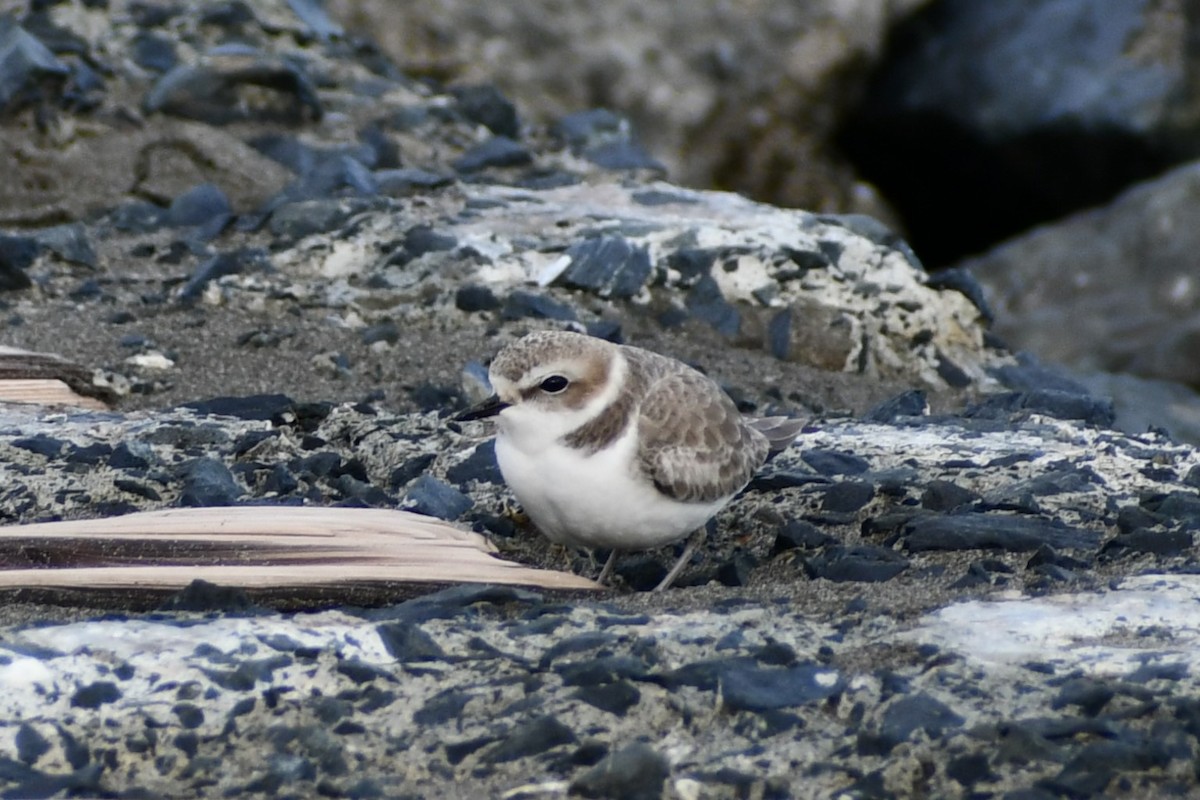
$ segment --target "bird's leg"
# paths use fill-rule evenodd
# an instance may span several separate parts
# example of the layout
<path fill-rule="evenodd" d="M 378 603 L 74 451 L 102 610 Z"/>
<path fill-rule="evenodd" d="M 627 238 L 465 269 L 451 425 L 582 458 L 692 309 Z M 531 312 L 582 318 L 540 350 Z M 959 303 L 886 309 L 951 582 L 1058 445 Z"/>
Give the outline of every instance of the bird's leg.
<path fill-rule="evenodd" d="M 617 549 L 613 549 L 602 570 L 596 581 L 603 585 L 607 583 L 607 581 L 612 575 L 619 552 Z"/>
<path fill-rule="evenodd" d="M 652 591 L 659 592 L 670 588 L 676 578 L 687 564 L 699 543 L 703 540 L 707 530 L 702 526 L 690 535 L 685 546 L 684 551 L 661 582 Z"/>

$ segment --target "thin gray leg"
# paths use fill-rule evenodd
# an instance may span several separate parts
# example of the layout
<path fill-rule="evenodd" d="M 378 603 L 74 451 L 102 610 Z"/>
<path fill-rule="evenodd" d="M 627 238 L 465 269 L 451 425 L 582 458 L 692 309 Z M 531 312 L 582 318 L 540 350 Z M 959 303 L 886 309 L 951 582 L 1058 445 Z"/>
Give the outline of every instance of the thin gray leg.
<path fill-rule="evenodd" d="M 606 585 L 608 579 L 612 576 L 619 551 L 613 548 L 597 580 L 599 584 Z"/>
<path fill-rule="evenodd" d="M 689 561 L 699 543 L 703 541 L 706 531 L 704 527 L 698 529 L 689 536 L 684 551 L 663 580 L 655 587 L 654 591 L 659 592 L 670 588 L 674 581 Z"/>

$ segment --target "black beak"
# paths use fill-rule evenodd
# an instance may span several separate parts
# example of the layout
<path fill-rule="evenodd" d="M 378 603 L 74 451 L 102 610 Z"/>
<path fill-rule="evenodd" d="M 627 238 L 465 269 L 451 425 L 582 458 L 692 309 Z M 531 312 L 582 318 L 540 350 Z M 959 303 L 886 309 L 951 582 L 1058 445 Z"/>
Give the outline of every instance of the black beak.
<path fill-rule="evenodd" d="M 511 405 L 500 400 L 497 394 L 492 396 L 478 404 L 455 415 L 450 420 L 454 422 L 461 422 L 482 419 L 495 416 Z"/>

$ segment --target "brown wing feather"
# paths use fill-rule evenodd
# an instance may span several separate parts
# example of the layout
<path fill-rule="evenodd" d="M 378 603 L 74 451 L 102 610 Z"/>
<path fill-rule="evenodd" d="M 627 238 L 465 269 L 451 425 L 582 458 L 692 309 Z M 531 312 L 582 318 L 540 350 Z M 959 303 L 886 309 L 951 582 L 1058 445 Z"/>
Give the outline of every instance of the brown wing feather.
<path fill-rule="evenodd" d="M 660 371 L 662 365 L 647 363 L 644 367 L 658 374 L 651 379 L 638 418 L 640 442 L 639 460 L 642 469 L 660 491 L 675 499 L 690 502 L 711 502 L 735 493 L 745 485 L 765 460 L 768 449 L 768 439 L 746 423 L 730 399 L 709 379 L 697 372 Z M 680 402 L 686 395 L 688 403 Z"/>

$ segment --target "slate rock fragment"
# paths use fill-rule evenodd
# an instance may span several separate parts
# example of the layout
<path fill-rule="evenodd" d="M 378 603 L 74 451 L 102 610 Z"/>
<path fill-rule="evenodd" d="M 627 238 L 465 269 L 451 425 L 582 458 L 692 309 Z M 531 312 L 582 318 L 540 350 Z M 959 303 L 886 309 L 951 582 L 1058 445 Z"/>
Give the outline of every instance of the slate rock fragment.
<path fill-rule="evenodd" d="M 115 683 L 108 681 L 96 681 L 88 685 L 77 688 L 70 701 L 72 707 L 90 709 L 95 709 L 105 704 L 116 702 L 122 697 L 122 693 Z"/>
<path fill-rule="evenodd" d="M 158 609 L 164 611 L 244 611 L 254 607 L 244 590 L 238 587 L 228 587 L 216 585 L 202 579 L 195 579 L 179 592 L 168 598 Z"/>
<path fill-rule="evenodd" d="M 457 288 L 455 295 L 455 305 L 460 310 L 469 313 L 494 310 L 500 307 L 501 303 L 492 290 L 485 286 L 469 284 Z"/>
<path fill-rule="evenodd" d="M 274 420 L 291 411 L 296 404 L 287 394 L 277 393 L 239 396 L 221 396 L 182 404 L 182 407 L 191 409 L 200 415 L 209 415 L 234 417 L 245 420 Z"/>
<path fill-rule="evenodd" d="M 877 734 L 862 732 L 859 737 L 858 750 L 863 755 L 887 755 L 898 745 L 910 739 L 916 732 L 921 731 L 933 738 L 939 737 L 948 729 L 956 728 L 964 724 L 965 720 L 938 699 L 922 692 L 900 697 L 891 704 L 884 713 Z"/>
<path fill-rule="evenodd" d="M 592 768 L 572 781 L 569 790 L 570 794 L 591 798 L 601 798 L 629 800 L 659 800 L 663 793 L 663 786 L 670 774 L 670 768 L 666 758 L 648 744 L 641 742 L 636 742 L 608 755 Z"/>
<path fill-rule="evenodd" d="M 411 483 L 405 495 L 403 507 L 413 512 L 446 520 L 455 520 L 473 506 L 472 499 L 440 479 L 424 473 Z"/>
<path fill-rule="evenodd" d="M 175 197 L 166 211 L 165 223 L 173 227 L 185 227 L 201 225 L 218 216 L 227 216 L 233 213 L 229 199 L 219 187 L 211 183 L 203 183 Z"/>
<path fill-rule="evenodd" d="M 92 269 L 96 269 L 99 261 L 89 238 L 86 226 L 81 223 L 72 223 L 43 228 L 36 233 L 36 241 L 45 249 L 55 254 L 65 261 Z"/>
<path fill-rule="evenodd" d="M 457 689 L 448 689 L 430 698 L 421 708 L 414 712 L 413 719 L 416 724 L 424 726 L 431 726 L 445 723 L 457 718 L 472 698 L 470 693 Z"/>
<path fill-rule="evenodd" d="M 903 417 L 920 417 L 929 413 L 929 407 L 926 395 L 923 391 L 913 389 L 905 391 L 879 404 L 868 411 L 863 417 L 864 421 L 882 423 L 893 423 Z"/>
<path fill-rule="evenodd" d="M 466 151 L 462 156 L 452 162 L 454 169 L 463 174 L 475 173 L 488 168 L 515 167 L 530 164 L 533 160 L 532 153 L 521 143 L 509 137 L 496 135 Z"/>
<path fill-rule="evenodd" d="M 576 690 L 572 696 L 597 708 L 619 717 L 623 716 L 641 700 L 641 692 L 628 681 L 621 680 L 593 686 L 583 686 Z"/>
<path fill-rule="evenodd" d="M 17 756 L 20 761 L 31 766 L 36 763 L 39 758 L 50 751 L 52 744 L 35 728 L 27 722 L 22 722 L 19 727 L 15 736 L 15 743 L 17 750 Z"/>
<path fill-rule="evenodd" d="M 7 14 L 0 16 L 0 100 L 0 114 L 8 115 L 42 97 L 43 84 L 57 84 L 59 91 L 71 71 L 68 65 L 59 59 L 37 38 L 18 24 L 15 18 Z"/>
<path fill-rule="evenodd" d="M 735 338 L 741 327 L 741 314 L 724 296 L 712 275 L 706 274 L 699 279 L 685 297 L 685 305 L 693 317 L 707 323 L 727 338 Z"/>
<path fill-rule="evenodd" d="M 511 730 L 491 749 L 481 758 L 487 763 L 501 763 L 537 755 L 561 745 L 577 742 L 575 734 L 563 723 L 551 716 L 538 716 L 521 723 Z"/>
<path fill-rule="evenodd" d="M 319 121 L 323 115 L 323 108 L 315 87 L 299 61 L 266 55 L 240 45 L 215 48 L 199 63 L 178 65 L 162 76 L 147 93 L 142 104 L 147 113 L 159 112 L 215 125 L 223 125 L 242 120 L 251 120 L 296 122 L 308 117 Z M 271 91 L 267 93 L 244 91 L 243 87 L 260 87 Z"/>
<path fill-rule="evenodd" d="M 27 268 L 36 260 L 41 247 L 37 240 L 31 237 L 0 234 L 0 291 L 13 291 L 32 287 L 32 281 L 26 272 Z"/>
<path fill-rule="evenodd" d="M 1186 531 L 1167 531 L 1141 528 L 1127 533 L 1121 533 L 1106 542 L 1099 552 L 1106 556 L 1120 556 L 1128 554 L 1151 554 L 1164 557 L 1181 555 L 1192 548 L 1194 543 L 1193 535 Z"/>
<path fill-rule="evenodd" d="M 979 495 L 972 490 L 962 487 L 951 481 L 936 479 L 928 483 L 921 497 L 921 506 L 931 511 L 940 512 L 950 511 L 973 504 L 980 499 Z"/>
<path fill-rule="evenodd" d="M 53 459 L 58 457 L 69 447 L 69 443 L 42 433 L 16 439 L 11 442 L 13 447 L 30 452 L 48 459 Z"/>
<path fill-rule="evenodd" d="M 164 73 L 168 71 L 179 63 L 174 42 L 168 38 L 152 32 L 141 31 L 132 39 L 130 54 L 134 62 L 144 69 L 155 72 Z"/>
<path fill-rule="evenodd" d="M 524 318 L 545 319 L 564 321 L 577 321 L 577 313 L 572 307 L 544 295 L 522 290 L 514 290 L 507 295 L 501 310 L 501 317 L 507 320 L 515 320 Z"/>
<path fill-rule="evenodd" d="M 254 250 L 241 250 L 214 255 L 199 265 L 177 295 L 178 302 L 184 305 L 190 305 L 197 301 L 207 285 L 213 281 L 225 276 L 239 274 L 252 267 L 263 265 L 262 254 Z"/>
<path fill-rule="evenodd" d="M 876 486 L 872 482 L 857 480 L 845 480 L 832 483 L 823 491 L 822 504 L 823 510 L 836 513 L 853 513 L 864 507 L 876 496 Z"/>
<path fill-rule="evenodd" d="M 915 518 L 905 525 L 904 545 L 911 552 L 942 550 L 998 549 L 1016 552 L 1035 550 L 1043 544 L 1059 549 L 1076 549 L 1093 550 L 1099 545 L 1099 533 L 1069 526 L 1058 521 L 1019 515 L 965 513 Z"/>
<path fill-rule="evenodd" d="M 319 198 L 299 200 L 281 205 L 272 212 L 268 224 L 271 233 L 287 239 L 298 240 L 311 235 L 334 231 L 344 224 L 353 211 L 342 200 L 334 198 Z"/>
<path fill-rule="evenodd" d="M 454 181 L 450 176 L 424 169 L 409 167 L 374 170 L 373 177 L 377 192 L 388 197 L 401 198 L 449 185 Z"/>
<path fill-rule="evenodd" d="M 446 655 L 442 649 L 430 635 L 415 623 L 401 621 L 381 624 L 376 629 L 387 652 L 401 663 L 443 660 Z"/>
<path fill-rule="evenodd" d="M 566 255 L 571 261 L 556 281 L 568 287 L 590 291 L 606 297 L 631 298 L 640 291 L 651 274 L 652 266 L 648 250 L 644 247 L 634 246 L 627 239 L 617 236 L 602 236 L 577 243 L 568 248 Z"/>
<path fill-rule="evenodd" d="M 451 87 L 450 93 L 457 101 L 457 107 L 464 117 L 472 122 L 483 125 L 493 133 L 514 140 L 520 135 L 520 123 L 516 108 L 495 86 L 489 85 Z"/>
<path fill-rule="evenodd" d="M 735 663 L 723 670 L 720 683 L 721 702 L 729 710 L 761 712 L 800 706 L 830 698 L 840 693 L 846 682 L 836 670 L 819 664 L 802 664 L 785 668 L 750 666 Z"/>
<path fill-rule="evenodd" d="M 1112 399 L 1051 389 L 1037 389 L 1027 391 L 1003 393 L 989 396 L 980 402 L 969 406 L 963 414 L 967 418 L 990 419 L 1007 421 L 1012 415 L 1034 413 L 1065 420 L 1077 420 L 1096 427 L 1111 428 L 1116 418 Z"/>
<path fill-rule="evenodd" d="M 841 451 L 835 451 L 822 448 L 809 448 L 802 451 L 801 456 L 802 460 L 820 474 L 832 477 L 843 475 L 858 475 L 867 471 L 870 466 L 866 460 L 852 453 Z"/>
<path fill-rule="evenodd" d="M 475 447 L 470 456 L 447 470 L 446 477 L 449 481 L 461 486 L 471 481 L 500 485 L 504 483 L 495 454 L 495 439 L 489 439 Z"/>
<path fill-rule="evenodd" d="M 801 520 L 788 520 L 783 527 L 777 532 L 775 542 L 772 548 L 772 556 L 791 549 L 814 550 L 836 543 L 837 538 L 825 533 L 811 523 Z"/>
<path fill-rule="evenodd" d="M 235 505 L 246 492 L 237 482 L 227 466 L 221 461 L 206 456 L 186 462 L 178 470 L 183 483 L 178 505 L 185 507 L 206 507 Z"/>
<path fill-rule="evenodd" d="M 872 545 L 863 544 L 850 547 L 840 545 L 826 548 L 823 552 L 804 561 L 805 570 L 812 579 L 821 578 L 835 582 L 881 582 L 891 579 L 908 568 L 910 562 L 899 553 L 891 549 Z"/>

